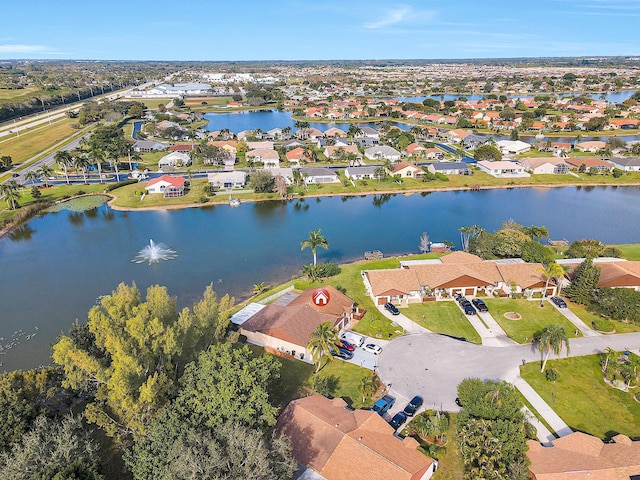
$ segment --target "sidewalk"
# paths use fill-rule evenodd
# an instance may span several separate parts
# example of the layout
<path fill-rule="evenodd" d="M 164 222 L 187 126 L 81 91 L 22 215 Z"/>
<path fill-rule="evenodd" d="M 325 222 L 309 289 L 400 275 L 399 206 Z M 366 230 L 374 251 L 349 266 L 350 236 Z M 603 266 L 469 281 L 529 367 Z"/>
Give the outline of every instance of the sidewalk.
<path fill-rule="evenodd" d="M 507 374 L 505 380 L 513 384 L 523 395 L 538 413 L 554 431 L 557 436 L 562 437 L 573 433 L 569 427 L 526 381 L 519 375 L 519 368 L 515 368 Z M 540 438 L 541 432 L 538 433 Z"/>
<path fill-rule="evenodd" d="M 588 327 L 577 315 L 567 308 L 558 308 L 552 301 L 548 300 L 552 306 L 573 324 L 576 328 L 582 332 L 583 336 L 587 337 L 592 336 L 598 336 L 603 335 Z"/>

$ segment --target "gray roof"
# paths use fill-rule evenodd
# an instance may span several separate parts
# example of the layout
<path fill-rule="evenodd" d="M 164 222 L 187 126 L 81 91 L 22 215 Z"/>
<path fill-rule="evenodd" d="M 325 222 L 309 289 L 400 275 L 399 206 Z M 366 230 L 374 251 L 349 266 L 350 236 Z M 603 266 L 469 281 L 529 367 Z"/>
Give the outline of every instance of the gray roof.
<path fill-rule="evenodd" d="M 359 127 L 362 133 L 362 135 L 379 135 L 379 132 L 373 128 L 366 126 L 361 126 L 363 127 Z"/>
<path fill-rule="evenodd" d="M 311 177 L 322 176 L 337 176 L 336 172 L 330 169 L 322 167 L 304 167 L 300 169 L 301 174 L 305 175 L 305 174 Z"/>
<path fill-rule="evenodd" d="M 357 166 L 353 167 L 349 167 L 344 170 L 350 174 L 348 175 L 374 175 L 377 167 L 375 166 Z"/>
<path fill-rule="evenodd" d="M 467 163 L 463 162 L 437 162 L 430 164 L 436 171 L 445 170 L 456 170 L 454 169 L 463 170 L 469 170 Z"/>
<path fill-rule="evenodd" d="M 380 145 L 372 147 L 365 150 L 365 156 L 369 157 L 381 155 L 386 156 L 396 156 L 400 155 L 400 152 L 389 146 L 385 145 Z"/>
<path fill-rule="evenodd" d="M 134 144 L 134 148 L 151 149 L 163 149 L 167 147 L 167 145 L 163 143 L 154 141 L 144 140 L 139 140 Z"/>
<path fill-rule="evenodd" d="M 608 161 L 623 166 L 640 166 L 640 157 L 612 157 L 614 158 L 609 158 Z"/>

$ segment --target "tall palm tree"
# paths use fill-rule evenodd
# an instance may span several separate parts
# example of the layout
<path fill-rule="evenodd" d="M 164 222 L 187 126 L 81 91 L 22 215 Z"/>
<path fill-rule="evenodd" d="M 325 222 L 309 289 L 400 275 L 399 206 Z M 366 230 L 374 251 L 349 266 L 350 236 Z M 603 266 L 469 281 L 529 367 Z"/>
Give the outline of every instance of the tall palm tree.
<path fill-rule="evenodd" d="M 72 166 L 73 160 L 72 156 L 70 152 L 66 150 L 61 150 L 55 153 L 54 159 L 58 164 L 62 166 L 65 176 L 67 185 L 71 184 L 70 183 L 68 173 L 68 168 Z"/>
<path fill-rule="evenodd" d="M 330 362 L 334 359 L 330 351 L 338 348 L 333 346 L 339 341 L 338 333 L 336 327 L 329 322 L 324 322 L 318 326 L 314 332 L 310 336 L 310 340 L 307 347 L 311 352 L 313 360 L 316 365 L 315 374 L 319 371 L 321 364 L 322 357 L 328 356 Z"/>
<path fill-rule="evenodd" d="M 37 171 L 40 177 L 45 178 L 45 179 L 53 175 L 54 171 L 49 165 L 43 164 Z"/>
<path fill-rule="evenodd" d="M 94 163 L 97 167 L 99 178 L 99 183 L 103 183 L 101 167 L 102 160 L 103 162 L 105 158 L 105 153 L 102 149 L 95 148 L 90 151 L 89 154 L 93 165 Z"/>
<path fill-rule="evenodd" d="M 35 184 L 35 181 L 39 179 L 40 177 L 36 170 L 29 170 L 24 176 L 25 180 L 29 181 L 30 179 L 32 182 L 32 186 L 36 185 Z"/>
<path fill-rule="evenodd" d="M 8 206 L 12 210 L 17 207 L 18 201 L 21 197 L 21 194 L 19 189 L 19 185 L 16 180 L 11 180 L 5 183 L 0 184 L 0 196 L 4 196 Z"/>
<path fill-rule="evenodd" d="M 328 251 L 329 244 L 327 239 L 321 235 L 321 229 L 318 229 L 309 233 L 309 237 L 301 242 L 301 250 L 308 248 L 310 248 L 312 252 L 313 256 L 313 266 L 315 267 L 317 263 L 316 249 L 319 247 L 323 248 Z"/>
<path fill-rule="evenodd" d="M 550 262 L 547 266 L 542 269 L 540 273 L 546 278 L 544 293 L 541 299 L 540 305 L 543 306 L 544 299 L 546 298 L 548 286 L 551 279 L 555 280 L 558 286 L 560 286 L 560 281 L 559 279 L 563 277 L 565 273 L 565 271 L 563 267 L 555 262 Z"/>
<path fill-rule="evenodd" d="M 568 355 L 570 351 L 569 341 L 563 326 L 554 324 L 545 327 L 538 341 L 538 349 L 540 352 L 545 354 L 541 370 L 543 374 L 548 359 L 552 351 L 557 356 L 565 345 Z"/>
<path fill-rule="evenodd" d="M 87 184 L 87 169 L 91 164 L 90 160 L 86 154 L 81 154 L 73 157 L 73 165 L 76 170 L 81 170 L 83 174 L 84 179 L 84 183 Z"/>
<path fill-rule="evenodd" d="M 106 153 L 106 157 L 110 160 L 113 165 L 115 170 L 116 178 L 119 179 L 118 163 L 123 147 L 120 145 L 114 144 L 107 149 Z"/>

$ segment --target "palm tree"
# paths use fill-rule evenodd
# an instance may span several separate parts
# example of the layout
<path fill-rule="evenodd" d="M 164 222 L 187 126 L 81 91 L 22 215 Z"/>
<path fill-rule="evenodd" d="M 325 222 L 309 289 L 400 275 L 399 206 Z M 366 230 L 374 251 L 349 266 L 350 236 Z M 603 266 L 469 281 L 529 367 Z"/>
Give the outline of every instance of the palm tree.
<path fill-rule="evenodd" d="M 348 132 L 347 132 L 349 137 L 354 138 L 358 135 L 362 134 L 362 132 L 361 128 L 357 125 L 352 123 L 349 127 Z"/>
<path fill-rule="evenodd" d="M 76 170 L 81 170 L 83 174 L 84 179 L 84 183 L 87 184 L 87 169 L 91 164 L 90 160 L 85 154 L 81 154 L 73 157 L 73 165 Z"/>
<path fill-rule="evenodd" d="M 11 180 L 3 184 L 0 184 L 0 196 L 4 196 L 6 201 L 9 208 L 13 210 L 17 207 L 18 201 L 21 197 L 21 195 L 17 181 Z"/>
<path fill-rule="evenodd" d="M 32 182 L 32 186 L 35 186 L 35 181 L 39 179 L 39 174 L 34 170 L 29 170 L 24 176 L 25 180 L 29 181 L 30 179 Z"/>
<path fill-rule="evenodd" d="M 255 295 L 257 295 L 263 292 L 267 289 L 267 287 L 264 282 L 259 282 L 261 283 L 255 284 L 253 285 L 252 292 Z"/>
<path fill-rule="evenodd" d="M 320 278 L 317 266 L 312 265 L 314 264 L 310 264 L 308 265 L 303 265 L 302 268 L 302 272 L 309 280 L 312 283 L 320 279 Z"/>
<path fill-rule="evenodd" d="M 318 229 L 309 233 L 309 238 L 301 242 L 301 250 L 304 250 L 306 248 L 310 248 L 312 252 L 313 256 L 313 266 L 315 267 L 317 264 L 316 251 L 317 247 L 321 247 L 328 251 L 328 240 L 321 235 L 321 229 Z"/>
<path fill-rule="evenodd" d="M 106 155 L 111 161 L 113 165 L 115 170 L 116 177 L 119 181 L 119 177 L 118 162 L 122 151 L 122 147 L 116 144 L 107 149 Z"/>
<path fill-rule="evenodd" d="M 555 262 L 550 262 L 547 266 L 542 269 L 540 273 L 546 278 L 544 293 L 542 299 L 541 297 L 540 305 L 542 308 L 545 297 L 546 299 L 548 286 L 551 279 L 555 279 L 559 287 L 560 285 L 560 278 L 564 276 L 565 272 L 564 268 L 560 265 Z"/>
<path fill-rule="evenodd" d="M 538 350 L 545 353 L 544 359 L 541 370 L 543 374 L 548 359 L 552 351 L 557 356 L 563 348 L 563 345 L 566 346 L 567 354 L 568 355 L 570 351 L 569 341 L 563 326 L 554 324 L 545 327 L 538 341 Z"/>
<path fill-rule="evenodd" d="M 73 160 L 72 156 L 70 152 L 66 150 L 61 150 L 55 153 L 54 159 L 58 164 L 62 166 L 65 176 L 67 185 L 71 184 L 70 183 L 68 173 L 68 168 L 72 166 Z"/>
<path fill-rule="evenodd" d="M 367 375 L 361 379 L 359 386 L 359 390 L 362 395 L 362 402 L 364 403 L 367 397 L 371 397 L 376 391 L 378 387 L 378 381 L 377 376 L 373 375 Z"/>
<path fill-rule="evenodd" d="M 339 340 L 337 329 L 331 322 L 324 322 L 318 326 L 314 332 L 310 336 L 310 340 L 306 348 L 310 350 L 313 360 L 316 365 L 316 369 L 315 374 L 319 371 L 322 358 L 328 355 L 329 361 L 333 360 L 331 353 L 332 350 L 336 350 L 334 346 Z"/>
<path fill-rule="evenodd" d="M 37 171 L 40 177 L 45 178 L 45 179 L 53 175 L 54 171 L 51 167 L 45 164 L 43 164 Z"/>
<path fill-rule="evenodd" d="M 99 178 L 99 183 L 103 183 L 102 173 L 101 168 L 101 164 L 105 157 L 105 152 L 100 149 L 94 148 L 89 153 L 92 163 L 96 165 L 97 167 Z"/>

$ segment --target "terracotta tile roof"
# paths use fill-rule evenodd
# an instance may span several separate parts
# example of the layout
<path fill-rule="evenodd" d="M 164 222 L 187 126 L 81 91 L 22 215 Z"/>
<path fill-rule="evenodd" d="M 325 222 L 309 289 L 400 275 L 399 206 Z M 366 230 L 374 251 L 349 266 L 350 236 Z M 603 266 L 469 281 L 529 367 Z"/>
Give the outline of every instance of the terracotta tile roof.
<path fill-rule="evenodd" d="M 415 271 L 421 285 L 427 286 L 432 289 L 437 288 L 447 288 L 481 286 L 487 286 L 496 284 L 503 279 L 493 262 L 480 262 L 482 263 L 427 265 L 412 265 L 409 269 Z"/>
<path fill-rule="evenodd" d="M 634 475 L 640 475 L 640 442 L 633 442 L 627 437 L 623 435 L 614 436 L 614 443 L 605 444 L 598 438 L 580 432 L 576 432 L 569 435 L 553 441 L 553 447 L 543 447 L 536 441 L 528 441 L 529 449 L 526 454 L 531 462 L 530 470 L 535 480 L 562 480 L 566 479 L 577 480 L 597 479 L 602 480 L 616 480 L 627 479 Z"/>
<path fill-rule="evenodd" d="M 441 257 L 440 261 L 445 264 L 458 263 L 479 263 L 484 261 L 481 258 L 475 255 L 462 251 L 456 251 Z"/>
<path fill-rule="evenodd" d="M 543 266 L 538 263 L 517 263 L 513 264 L 497 264 L 496 266 L 506 284 L 510 284 L 514 282 L 522 288 L 524 289 L 528 288 L 541 287 L 545 285 L 546 281 L 541 272 L 543 270 Z"/>
<path fill-rule="evenodd" d="M 623 262 L 599 263 L 595 263 L 601 270 L 598 287 L 635 287 L 640 286 L 640 262 L 636 261 L 621 261 Z"/>
<path fill-rule="evenodd" d="M 184 177 L 173 177 L 167 174 L 166 174 L 151 180 L 147 183 L 147 187 L 155 185 L 156 183 L 165 182 L 169 183 L 172 186 L 178 188 L 183 187 L 185 181 Z"/>
<path fill-rule="evenodd" d="M 433 460 L 417 451 L 417 442 L 412 439 L 401 440 L 393 435 L 393 428 L 375 412 L 366 410 L 349 410 L 342 399 L 331 399 L 318 395 L 291 401 L 279 418 L 276 429 L 288 437 L 292 443 L 294 457 L 301 463 L 305 464 L 329 480 L 368 480 L 373 478 L 381 480 L 398 480 L 420 478 L 415 475 L 424 472 L 431 467 Z"/>
<path fill-rule="evenodd" d="M 311 298 L 316 289 L 308 289 L 286 306 L 271 304 L 262 309 L 243 323 L 242 329 L 252 332 L 259 332 L 304 347 L 308 344 L 311 333 L 322 323 L 329 322 L 335 325 L 342 318 L 344 314 L 352 311 L 353 301 L 348 297 L 331 286 L 324 286 L 323 288 L 329 292 L 330 298 L 329 302 L 323 306 L 318 306 L 314 304 Z"/>
<path fill-rule="evenodd" d="M 422 170 L 418 167 L 407 162 L 400 162 L 395 165 L 394 166 L 391 173 L 395 174 L 405 169 L 409 169 L 415 172 L 422 172 Z"/>
<path fill-rule="evenodd" d="M 402 294 L 407 295 L 412 291 L 421 291 L 421 284 L 415 271 L 407 269 L 389 269 L 387 270 L 370 270 L 365 272 L 371 286 L 373 295 L 378 296 L 397 295 L 399 291 Z"/>
<path fill-rule="evenodd" d="M 612 164 L 606 161 L 599 158 L 587 157 L 578 157 L 574 158 L 564 158 L 565 162 L 576 167 L 580 167 L 583 163 L 587 169 L 593 166 L 598 167 L 598 166 L 612 168 L 613 166 Z"/>

